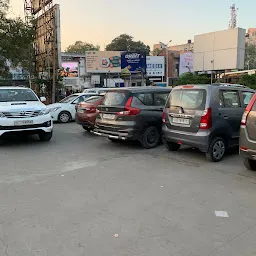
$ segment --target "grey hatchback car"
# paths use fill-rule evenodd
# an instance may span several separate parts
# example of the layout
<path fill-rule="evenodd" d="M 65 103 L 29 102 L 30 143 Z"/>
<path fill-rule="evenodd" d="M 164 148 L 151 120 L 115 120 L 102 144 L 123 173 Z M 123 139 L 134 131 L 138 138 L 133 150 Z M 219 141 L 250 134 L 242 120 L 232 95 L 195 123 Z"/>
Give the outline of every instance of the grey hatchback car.
<path fill-rule="evenodd" d="M 173 89 L 168 99 L 164 109 L 162 118 L 163 124 L 162 129 L 163 141 L 167 149 L 171 151 L 177 151 L 181 145 L 186 145 L 197 148 L 206 154 L 208 160 L 215 162 L 221 161 L 227 149 L 239 145 L 239 133 L 241 120 L 244 110 L 254 93 L 251 89 L 241 86 L 229 86 L 221 84 L 215 84 L 211 85 L 190 85 L 178 86 Z"/>
<path fill-rule="evenodd" d="M 241 121 L 240 134 L 240 155 L 242 156 L 245 167 L 249 170 L 256 171 L 256 95 L 255 93 L 253 97 L 246 108 Z"/>

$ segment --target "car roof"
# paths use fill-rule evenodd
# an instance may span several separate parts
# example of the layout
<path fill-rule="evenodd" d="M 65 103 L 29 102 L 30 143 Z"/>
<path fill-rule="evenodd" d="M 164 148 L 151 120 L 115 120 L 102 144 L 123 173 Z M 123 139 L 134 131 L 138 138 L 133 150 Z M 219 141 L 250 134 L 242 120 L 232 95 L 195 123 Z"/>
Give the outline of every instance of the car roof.
<path fill-rule="evenodd" d="M 0 89 L 31 89 L 27 87 L 11 86 L 0 86 Z"/>
<path fill-rule="evenodd" d="M 230 90 L 234 89 L 241 90 L 245 90 L 254 92 L 255 90 L 252 89 L 248 87 L 241 85 L 237 84 L 219 83 L 216 83 L 212 84 L 194 84 L 180 85 L 173 88 L 174 90 L 177 89 L 184 88 L 184 86 L 190 87 L 190 86 L 194 88 L 194 89 L 198 89 L 202 88 L 207 89 L 205 88 L 213 87 L 217 88 L 217 87 L 221 88 L 230 89 Z"/>
<path fill-rule="evenodd" d="M 113 88 L 114 91 L 125 91 L 136 92 L 140 92 L 151 91 L 149 92 L 155 91 L 162 92 L 160 91 L 165 92 L 169 92 L 173 89 L 169 87 L 147 86 L 144 86 L 142 87 L 127 87 L 117 88 Z"/>

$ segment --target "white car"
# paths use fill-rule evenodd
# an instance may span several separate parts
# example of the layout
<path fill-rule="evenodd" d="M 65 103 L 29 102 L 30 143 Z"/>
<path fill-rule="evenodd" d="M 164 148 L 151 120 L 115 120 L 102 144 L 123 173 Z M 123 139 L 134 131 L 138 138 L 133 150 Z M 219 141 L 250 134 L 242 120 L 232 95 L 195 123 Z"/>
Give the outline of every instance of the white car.
<path fill-rule="evenodd" d="M 65 98 L 58 103 L 51 104 L 46 107 L 49 111 L 53 119 L 53 121 L 57 121 L 61 123 L 67 123 L 75 119 L 76 112 L 76 108 L 75 108 L 77 104 L 84 101 L 90 97 L 97 95 L 98 94 L 92 93 L 76 93 Z"/>
<path fill-rule="evenodd" d="M 22 87 L 0 87 L 0 138 L 5 135 L 18 134 L 38 134 L 41 141 L 48 141 L 52 138 L 53 126 L 53 121 L 48 109 L 46 107 L 42 102 L 46 100 L 45 97 L 38 98 L 36 94 L 31 89 Z"/>
<path fill-rule="evenodd" d="M 89 89 L 84 89 L 83 93 L 90 93 L 103 94 L 107 92 L 109 90 L 114 88 L 87 88 Z"/>

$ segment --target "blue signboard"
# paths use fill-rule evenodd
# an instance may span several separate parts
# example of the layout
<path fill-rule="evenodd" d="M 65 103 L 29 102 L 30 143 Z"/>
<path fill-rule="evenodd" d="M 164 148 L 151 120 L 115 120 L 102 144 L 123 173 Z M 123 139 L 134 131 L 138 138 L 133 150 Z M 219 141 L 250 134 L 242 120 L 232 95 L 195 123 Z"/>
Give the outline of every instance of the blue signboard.
<path fill-rule="evenodd" d="M 123 52 L 121 55 L 121 67 L 122 71 L 126 70 L 131 72 L 132 73 L 140 73 L 143 71 L 145 74 L 146 72 L 146 53 L 140 52 Z"/>

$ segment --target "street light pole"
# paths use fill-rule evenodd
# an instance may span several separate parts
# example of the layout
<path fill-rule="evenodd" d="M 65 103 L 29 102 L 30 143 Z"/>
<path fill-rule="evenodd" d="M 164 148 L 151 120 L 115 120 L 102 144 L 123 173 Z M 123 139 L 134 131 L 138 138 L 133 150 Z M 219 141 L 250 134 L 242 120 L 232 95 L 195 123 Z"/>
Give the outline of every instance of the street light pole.
<path fill-rule="evenodd" d="M 169 82 L 169 75 L 168 77 L 169 73 L 169 55 L 168 44 L 172 42 L 172 40 L 171 40 L 166 44 L 165 44 L 161 42 L 160 43 L 163 48 L 163 45 L 166 50 L 166 84 L 168 88 Z"/>

